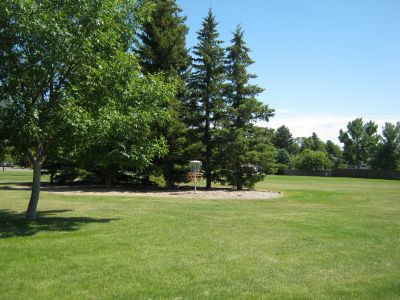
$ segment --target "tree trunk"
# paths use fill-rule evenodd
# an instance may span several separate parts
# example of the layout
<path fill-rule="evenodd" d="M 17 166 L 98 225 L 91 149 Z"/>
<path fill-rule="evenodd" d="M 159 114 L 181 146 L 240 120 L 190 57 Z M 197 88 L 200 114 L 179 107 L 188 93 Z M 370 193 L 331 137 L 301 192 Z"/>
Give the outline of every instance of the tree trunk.
<path fill-rule="evenodd" d="M 56 172 L 52 171 L 50 173 L 50 184 L 53 185 L 54 183 L 54 179 L 55 173 Z"/>
<path fill-rule="evenodd" d="M 31 196 L 26 215 L 26 219 L 29 221 L 36 219 L 36 212 L 39 199 L 41 180 L 41 172 L 42 162 L 35 158 L 33 161 L 33 182 Z"/>
<path fill-rule="evenodd" d="M 109 174 L 108 177 L 106 174 L 105 180 L 105 184 L 107 188 L 111 188 L 112 186 L 112 178 Z"/>
<path fill-rule="evenodd" d="M 170 190 L 175 188 L 175 182 L 170 176 L 172 175 L 170 175 L 171 173 L 167 171 L 166 173 L 169 175 L 163 175 L 165 176 L 166 188 Z"/>
<path fill-rule="evenodd" d="M 211 189 L 211 182 L 212 184 L 211 178 L 211 154 L 212 156 L 211 144 L 210 123 L 208 114 L 206 115 L 205 134 L 205 145 L 206 149 L 205 156 L 205 169 L 206 185 L 206 189 L 209 190 Z"/>
<path fill-rule="evenodd" d="M 167 162 L 163 165 L 163 174 L 166 184 L 166 188 L 169 189 L 173 189 L 175 186 L 175 182 L 173 178 L 173 174 L 174 172 L 173 167 L 173 163 Z"/>
<path fill-rule="evenodd" d="M 236 164 L 236 186 L 237 190 L 242 190 L 243 188 L 243 184 L 241 168 L 241 167 L 239 160 Z"/>

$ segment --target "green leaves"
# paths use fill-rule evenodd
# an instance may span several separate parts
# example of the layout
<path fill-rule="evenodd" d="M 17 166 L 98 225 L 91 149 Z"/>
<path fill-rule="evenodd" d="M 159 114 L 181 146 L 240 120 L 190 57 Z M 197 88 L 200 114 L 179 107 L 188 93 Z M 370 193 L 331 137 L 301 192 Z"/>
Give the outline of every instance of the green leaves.
<path fill-rule="evenodd" d="M 364 124 L 362 118 L 358 118 L 348 123 L 347 127 L 347 131 L 340 130 L 339 137 L 340 142 L 344 144 L 343 155 L 349 164 L 359 168 L 364 165 L 368 165 L 370 163 L 378 141 L 377 126 L 374 122 L 370 121 Z"/>
<path fill-rule="evenodd" d="M 385 123 L 380 141 L 377 146 L 376 156 L 372 162 L 374 167 L 380 169 L 395 170 L 400 168 L 400 121 L 395 124 L 389 123 Z"/>
<path fill-rule="evenodd" d="M 125 89 L 114 89 L 113 97 L 103 101 L 107 102 L 97 110 L 92 110 L 90 114 L 90 124 L 87 139 L 80 155 L 86 165 L 90 167 L 103 168 L 105 173 L 111 170 L 116 172 L 122 169 L 141 169 L 151 164 L 154 158 L 167 154 L 167 147 L 165 141 L 162 137 L 156 137 L 152 135 L 152 128 L 169 120 L 169 114 L 161 108 L 175 96 L 174 84 L 164 82 L 161 76 L 149 76 L 133 78 L 127 83 Z"/>
<path fill-rule="evenodd" d="M 0 110 L 2 138 L 7 138 L 21 154 L 30 154 L 32 158 L 61 160 L 61 155 L 87 166 L 115 171 L 119 168 L 142 168 L 150 164 L 155 158 L 166 154 L 167 147 L 163 138 L 152 134 L 152 128 L 157 124 L 166 123 L 169 118 L 165 105 L 173 99 L 176 93 L 175 82 L 166 83 L 163 76 L 143 76 L 140 69 L 138 57 L 131 51 L 136 41 L 135 35 L 143 20 L 147 18 L 149 6 L 146 1 L 106 0 L 53 1 L 15 0 L 5 0 L 0 3 Z"/>
<path fill-rule="evenodd" d="M 295 164 L 298 169 L 305 170 L 311 170 L 315 171 L 331 169 L 333 165 L 327 153 L 323 151 L 314 151 L 309 149 L 305 149 L 302 153 L 297 156 L 295 160 Z"/>

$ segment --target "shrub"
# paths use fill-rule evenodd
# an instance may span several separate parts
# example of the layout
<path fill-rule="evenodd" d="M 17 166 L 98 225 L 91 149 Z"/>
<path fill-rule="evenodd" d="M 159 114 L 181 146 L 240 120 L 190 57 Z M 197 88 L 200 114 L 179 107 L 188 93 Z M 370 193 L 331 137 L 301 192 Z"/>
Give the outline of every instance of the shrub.
<path fill-rule="evenodd" d="M 315 151 L 307 149 L 306 149 L 299 156 L 298 155 L 295 163 L 296 167 L 297 168 L 303 170 L 315 170 L 313 171 L 331 169 L 333 164 L 329 157 L 327 153 L 322 151 Z"/>

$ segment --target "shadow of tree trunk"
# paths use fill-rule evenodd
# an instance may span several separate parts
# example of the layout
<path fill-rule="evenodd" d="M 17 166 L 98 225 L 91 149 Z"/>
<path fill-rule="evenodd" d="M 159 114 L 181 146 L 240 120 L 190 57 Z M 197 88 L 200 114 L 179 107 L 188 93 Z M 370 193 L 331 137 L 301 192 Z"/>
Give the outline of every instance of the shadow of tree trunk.
<path fill-rule="evenodd" d="M 111 218 L 102 218 L 80 217 L 65 217 L 57 216 L 58 214 L 70 211 L 71 210 L 55 210 L 41 211 L 37 213 L 37 220 L 29 222 L 26 221 L 24 212 L 20 213 L 4 209 L 0 211 L 0 238 L 4 238 L 30 236 L 34 235 L 40 232 L 49 231 L 75 231 L 77 230 L 86 224 L 95 223 L 107 223 L 119 219 Z"/>

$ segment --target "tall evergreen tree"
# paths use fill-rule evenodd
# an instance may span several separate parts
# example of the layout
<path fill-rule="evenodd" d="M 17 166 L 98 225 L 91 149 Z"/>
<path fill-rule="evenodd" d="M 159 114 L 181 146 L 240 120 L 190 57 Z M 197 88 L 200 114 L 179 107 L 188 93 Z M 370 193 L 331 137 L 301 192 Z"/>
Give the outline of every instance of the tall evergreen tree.
<path fill-rule="evenodd" d="M 226 167 L 229 171 L 225 173 L 229 184 L 234 185 L 240 190 L 244 187 L 252 187 L 255 182 L 263 178 L 263 175 L 257 167 L 264 167 L 270 149 L 259 143 L 254 142 L 258 140 L 257 135 L 259 131 L 254 125 L 255 121 L 262 120 L 268 121 L 270 117 L 274 115 L 274 110 L 256 99 L 256 96 L 264 90 L 260 87 L 249 83 L 251 79 L 256 78 L 256 75 L 248 73 L 247 68 L 254 63 L 249 54 L 250 50 L 246 45 L 243 36 L 243 30 L 238 26 L 231 41 L 232 45 L 227 49 L 228 53 L 226 63 L 226 70 L 228 82 L 226 85 L 226 97 L 228 105 L 227 113 L 228 117 L 228 139 L 227 144 L 229 153 Z"/>
<path fill-rule="evenodd" d="M 175 0 L 154 0 L 155 6 L 150 17 L 149 21 L 144 24 L 143 31 L 139 36 L 141 43 L 138 51 L 141 57 L 144 72 L 153 73 L 163 72 L 169 75 L 178 75 L 183 76 L 190 64 L 190 57 L 186 48 L 186 36 L 189 28 L 184 24 L 186 17 L 181 16 L 182 9 L 177 5 Z"/>
<path fill-rule="evenodd" d="M 190 66 L 191 60 L 186 47 L 186 35 L 188 31 L 188 27 L 184 24 L 186 18 L 180 15 L 182 11 L 177 4 L 175 0 L 157 0 L 153 9 L 150 20 L 144 24 L 143 31 L 139 36 L 141 43 L 138 51 L 140 55 L 142 64 L 143 72 L 153 74 L 161 72 L 165 74 L 165 80 L 169 81 L 173 80 L 177 82 L 178 87 L 176 97 L 169 102 L 166 108 L 172 118 L 160 128 L 154 128 L 154 135 L 163 135 L 167 140 L 169 151 L 167 155 L 159 160 L 156 164 L 162 171 L 168 187 L 172 187 L 177 182 L 184 181 L 186 176 L 185 166 L 188 159 L 186 156 L 187 140 L 187 130 L 183 120 L 183 116 L 186 110 L 184 106 L 185 88 L 188 67 Z"/>
<path fill-rule="evenodd" d="M 213 149 L 215 146 L 215 141 L 216 131 L 220 124 L 223 114 L 224 101 L 222 96 L 225 73 L 224 66 L 224 50 L 221 46 L 222 42 L 219 38 L 219 34 L 217 30 L 217 24 L 214 14 L 210 8 L 207 16 L 203 21 L 201 30 L 198 33 L 198 44 L 194 47 L 193 72 L 190 80 L 190 84 L 193 100 L 191 109 L 195 112 L 194 114 L 192 127 L 199 131 L 204 144 L 204 164 L 207 190 L 211 188 L 213 164 Z"/>

